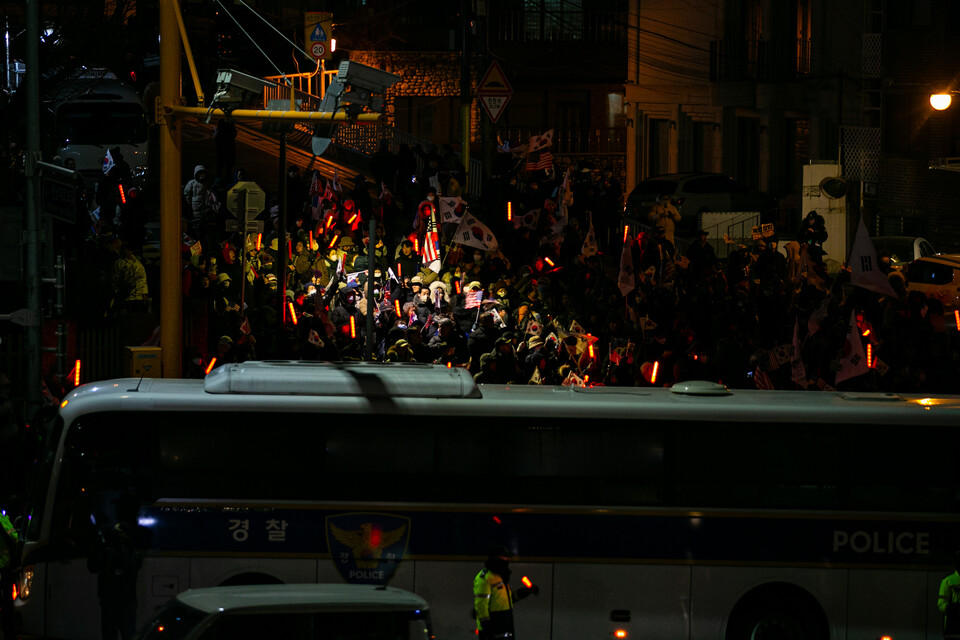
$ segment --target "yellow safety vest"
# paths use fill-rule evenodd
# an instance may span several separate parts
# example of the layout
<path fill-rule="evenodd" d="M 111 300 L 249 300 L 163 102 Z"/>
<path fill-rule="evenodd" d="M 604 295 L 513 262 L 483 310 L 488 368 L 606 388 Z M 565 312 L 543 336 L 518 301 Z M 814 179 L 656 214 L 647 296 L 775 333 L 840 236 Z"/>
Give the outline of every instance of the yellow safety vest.
<path fill-rule="evenodd" d="M 478 630 L 483 628 L 483 621 L 489 620 L 491 613 L 511 610 L 513 606 L 513 593 L 509 585 L 497 574 L 485 568 L 474 579 L 474 599 Z"/>
<path fill-rule="evenodd" d="M 11 554 L 14 550 L 9 548 L 6 542 L 6 537 L 0 536 L 0 570 L 10 565 Z M 7 516 L 0 514 L 0 523 L 7 535 L 14 543 L 18 541 L 18 535 L 15 528 Z"/>
<path fill-rule="evenodd" d="M 948 605 L 952 603 L 957 603 L 960 598 L 960 573 L 954 571 L 953 573 L 944 578 L 941 582 L 939 590 L 937 606 L 939 611 L 944 615 L 944 626 L 946 626 L 946 614 Z M 952 589 L 950 587 L 957 587 Z"/>

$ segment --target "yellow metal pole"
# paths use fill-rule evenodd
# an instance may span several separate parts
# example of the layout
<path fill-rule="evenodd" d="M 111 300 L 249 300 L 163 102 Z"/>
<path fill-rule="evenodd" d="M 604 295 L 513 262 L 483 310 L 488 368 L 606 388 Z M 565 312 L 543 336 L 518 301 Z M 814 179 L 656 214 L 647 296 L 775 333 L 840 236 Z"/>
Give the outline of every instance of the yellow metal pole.
<path fill-rule="evenodd" d="M 160 105 L 158 122 L 160 127 L 160 155 L 161 159 L 159 189 L 161 233 L 160 250 L 161 291 L 160 302 L 160 339 L 162 376 L 168 378 L 181 377 L 182 323 L 181 276 L 180 272 L 181 220 L 180 198 L 181 188 L 181 133 L 180 122 L 166 107 L 178 104 L 180 100 L 180 39 L 177 24 L 178 7 L 175 0 L 160 0 Z"/>
<path fill-rule="evenodd" d="M 327 112 L 283 111 L 260 109 L 236 109 L 229 112 L 234 119 L 269 120 L 321 121 L 353 122 L 370 124 L 382 121 L 383 114 L 363 113 L 352 119 L 344 112 L 333 113 Z M 161 109 L 170 117 L 177 113 L 187 116 L 202 116 L 206 118 L 208 114 L 218 116 L 225 115 L 222 109 L 216 108 L 189 107 L 165 104 Z"/>
<path fill-rule="evenodd" d="M 174 7 L 174 14 L 176 18 L 179 32 L 183 45 L 185 54 L 194 85 L 199 105 L 204 106 L 204 96 L 199 79 L 198 74 L 187 35 L 186 28 L 179 7 L 177 0 L 172 0 Z"/>
<path fill-rule="evenodd" d="M 462 127 L 461 136 L 461 148 L 462 146 L 461 156 L 464 167 L 464 184 L 461 186 L 465 194 L 468 190 L 470 170 L 470 144 L 471 122 L 471 104 L 469 102 L 461 104 L 461 123 Z M 469 194 L 475 197 L 477 194 Z"/>

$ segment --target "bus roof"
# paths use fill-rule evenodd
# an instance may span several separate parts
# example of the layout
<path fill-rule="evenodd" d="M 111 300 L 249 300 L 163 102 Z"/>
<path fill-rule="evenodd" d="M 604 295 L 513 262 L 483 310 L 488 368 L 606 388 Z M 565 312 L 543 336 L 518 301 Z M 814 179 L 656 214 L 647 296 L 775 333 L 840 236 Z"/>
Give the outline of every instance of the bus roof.
<path fill-rule="evenodd" d="M 428 603 L 422 598 L 410 592 L 392 587 L 380 587 L 372 585 L 328 584 L 262 584 L 257 585 L 232 586 L 191 589 L 179 594 L 176 599 L 187 605 L 206 613 L 222 611 L 235 611 L 244 609 L 307 608 L 314 610 L 389 610 L 428 609 Z"/>
<path fill-rule="evenodd" d="M 673 420 L 768 422 L 818 422 L 836 424 L 914 424 L 960 426 L 960 397 L 878 393 L 734 390 L 716 393 L 718 385 L 681 383 L 673 388 L 599 387 L 590 388 L 526 385 L 477 385 L 464 369 L 414 363 L 354 363 L 252 362 L 222 366 L 202 380 L 130 378 L 86 384 L 70 392 L 61 405 L 61 414 L 67 422 L 84 413 L 112 411 L 221 411 L 278 413 L 313 412 L 352 414 L 374 413 L 449 416 L 466 415 L 500 417 Z"/>
<path fill-rule="evenodd" d="M 122 102 L 142 104 L 141 97 L 133 87 L 116 78 L 88 77 L 82 77 L 59 83 L 50 95 L 56 109 L 62 104 L 78 102 Z"/>

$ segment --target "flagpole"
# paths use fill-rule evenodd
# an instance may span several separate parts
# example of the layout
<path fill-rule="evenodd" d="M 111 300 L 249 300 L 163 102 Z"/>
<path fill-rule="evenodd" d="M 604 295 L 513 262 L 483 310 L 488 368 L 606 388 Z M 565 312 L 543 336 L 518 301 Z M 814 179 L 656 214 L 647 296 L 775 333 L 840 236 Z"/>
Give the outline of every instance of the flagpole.
<path fill-rule="evenodd" d="M 431 214 L 431 224 L 433 228 L 432 233 L 436 234 L 436 244 L 438 252 L 440 252 L 442 248 L 440 241 L 439 228 L 436 218 L 436 207 L 433 207 Z M 441 257 L 441 265 L 443 264 L 443 260 Z M 428 230 L 428 235 L 430 232 Z"/>

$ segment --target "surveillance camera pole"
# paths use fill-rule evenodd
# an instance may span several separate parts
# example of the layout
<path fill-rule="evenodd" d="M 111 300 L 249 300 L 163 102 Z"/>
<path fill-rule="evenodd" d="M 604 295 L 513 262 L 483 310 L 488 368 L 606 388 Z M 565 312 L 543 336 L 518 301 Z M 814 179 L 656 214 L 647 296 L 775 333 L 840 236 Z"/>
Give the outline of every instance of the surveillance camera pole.
<path fill-rule="evenodd" d="M 159 114 L 157 120 L 160 126 L 161 165 L 160 170 L 160 248 L 161 252 L 160 269 L 161 280 L 160 319 L 161 372 L 164 377 L 181 377 L 182 327 L 182 300 L 179 252 L 182 243 L 180 202 L 181 184 L 181 130 L 179 120 L 167 113 Z M 160 5 L 160 105 L 174 105 L 180 103 L 180 54 L 181 40 L 178 24 L 179 7 L 176 0 L 161 0 Z"/>
<path fill-rule="evenodd" d="M 286 298 L 288 272 L 289 250 L 287 242 L 287 178 L 285 165 L 286 161 L 286 132 L 282 131 L 279 135 L 279 198 L 280 204 L 277 224 L 278 252 L 276 264 L 280 307 L 278 317 L 278 331 L 277 335 L 282 354 L 286 352 L 285 322 L 290 311 L 287 307 Z"/>
<path fill-rule="evenodd" d="M 25 379 L 25 418 L 31 422 L 35 414 L 42 406 L 41 328 L 40 223 L 41 216 L 36 162 L 40 157 L 39 115 L 40 111 L 39 86 L 40 70 L 39 41 L 39 1 L 28 0 L 26 4 L 26 27 L 27 65 L 26 84 L 27 106 L 27 130 L 24 166 L 26 180 L 24 205 L 26 222 L 24 233 L 26 253 L 26 301 L 32 320 L 27 326 L 27 367 Z"/>
<path fill-rule="evenodd" d="M 180 248 L 182 241 L 180 226 L 180 203 L 182 162 L 180 121 L 182 117 L 207 118 L 211 116 L 223 116 L 227 113 L 218 105 L 193 107 L 181 106 L 180 83 L 180 57 L 182 44 L 185 39 L 179 29 L 179 4 L 177 0 L 161 0 L 159 4 L 160 24 L 160 79 L 161 91 L 156 107 L 157 121 L 160 126 L 161 167 L 159 184 L 161 229 L 160 263 L 161 267 L 160 326 L 162 377 L 181 377 L 182 327 L 182 310 L 180 264 Z M 351 116 L 340 109 L 327 112 L 278 111 L 261 109 L 230 109 L 230 115 L 235 119 L 247 119 L 259 121 L 307 121 L 336 122 L 345 121 L 370 124 L 382 122 L 382 113 L 362 113 Z M 277 243 L 285 243 L 285 223 Z M 280 171 L 285 176 L 284 164 Z M 285 287 L 280 294 L 285 296 Z M 203 97 L 198 89 L 198 97 Z"/>

